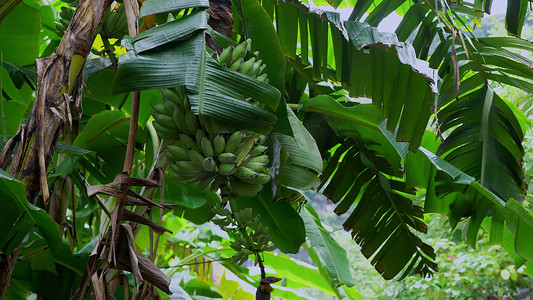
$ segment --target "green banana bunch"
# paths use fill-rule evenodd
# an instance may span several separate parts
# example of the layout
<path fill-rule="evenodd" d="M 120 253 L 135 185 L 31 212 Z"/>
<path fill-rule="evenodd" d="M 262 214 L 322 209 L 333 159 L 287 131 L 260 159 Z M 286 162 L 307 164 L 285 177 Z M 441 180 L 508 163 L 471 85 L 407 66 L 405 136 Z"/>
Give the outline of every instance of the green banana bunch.
<path fill-rule="evenodd" d="M 59 14 L 60 17 L 59 22 L 56 26 L 57 31 L 55 31 L 56 34 L 61 37 L 63 36 L 71 21 L 75 11 L 73 8 L 69 7 L 61 7 L 61 10 Z"/>
<path fill-rule="evenodd" d="M 215 193 L 223 185 L 229 188 L 229 194 L 240 197 L 254 197 L 270 179 L 269 175 L 263 173 L 269 162 L 268 156 L 264 154 L 267 148 L 259 143 L 265 138 L 256 138 L 251 135 L 245 136 L 244 131 L 238 131 L 231 134 L 206 135 L 204 131 L 198 128 L 194 136 L 181 132 L 176 124 L 171 122 L 168 111 L 164 104 L 153 105 L 154 125 L 160 137 L 177 140 L 172 144 L 166 147 L 165 154 L 171 163 L 170 168 L 173 178 L 186 182 L 197 182 L 200 189 L 208 188 Z M 164 126 L 160 130 L 158 126 Z"/>
<path fill-rule="evenodd" d="M 185 87 L 175 89 L 162 89 L 163 103 L 152 104 L 153 125 L 160 137 L 173 143 L 166 148 L 165 154 L 170 162 L 171 177 L 186 182 L 197 183 L 200 189 L 208 188 L 215 193 L 220 189 L 223 202 L 227 202 L 228 197 L 234 196 L 241 197 L 254 197 L 270 179 L 269 175 L 264 172 L 269 162 L 266 152 L 268 147 L 263 146 L 264 136 L 257 137 L 243 131 L 227 132 L 224 125 L 214 120 L 204 116 L 199 117 L 192 111 Z M 248 76 L 258 76 L 266 67 L 254 55 L 249 60 L 244 60 L 251 48 L 251 41 L 248 40 L 238 45 L 225 48 L 217 59 L 223 65 L 229 66 Z"/>
<path fill-rule="evenodd" d="M 271 251 L 275 249 L 274 244 L 269 244 L 270 240 L 270 235 L 266 233 L 269 231 L 269 227 L 264 225 L 260 221 L 260 216 L 258 213 L 254 218 L 252 208 L 248 207 L 235 211 L 232 213 L 218 204 L 211 210 L 221 217 L 211 220 L 217 225 L 221 227 L 225 231 L 233 233 L 237 230 L 240 232 L 234 235 L 234 240 L 230 245 L 231 248 L 237 252 L 230 258 L 234 263 L 241 264 L 245 262 L 251 254 L 255 254 L 257 259 L 258 253 L 266 251 Z M 255 230 L 252 231 L 246 230 L 246 228 L 255 225 Z"/>
<path fill-rule="evenodd" d="M 266 74 L 262 74 L 266 66 L 266 65 L 262 63 L 262 60 L 259 60 L 255 57 L 260 53 L 256 52 L 252 53 L 252 57 L 246 60 L 247 55 L 251 48 L 251 40 L 249 39 L 241 43 L 236 46 L 231 45 L 231 46 L 224 48 L 220 55 L 216 58 L 220 65 L 229 67 L 233 70 L 252 77 L 257 78 L 260 82 L 268 83 L 268 79 Z"/>
<path fill-rule="evenodd" d="M 100 34 L 102 37 L 109 38 L 122 39 L 123 35 L 128 35 L 128 31 L 127 20 L 124 5 L 120 5 L 119 7 L 113 10 L 107 14 L 103 22 L 100 30 Z"/>

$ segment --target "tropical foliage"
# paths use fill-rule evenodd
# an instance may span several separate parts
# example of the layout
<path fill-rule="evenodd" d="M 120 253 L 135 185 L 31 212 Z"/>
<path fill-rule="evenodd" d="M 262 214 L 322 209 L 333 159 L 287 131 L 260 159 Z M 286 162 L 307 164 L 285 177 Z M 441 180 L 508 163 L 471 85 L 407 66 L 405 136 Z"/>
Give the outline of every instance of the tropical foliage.
<path fill-rule="evenodd" d="M 0 2 L 2 150 L 0 180 L 4 206 L 0 219 L 4 229 L 0 237 L 0 298 L 9 287 L 9 298 L 26 298 L 31 292 L 45 298 L 130 297 L 142 299 L 176 292 L 184 298 L 252 298 L 246 288 L 268 272 L 286 279 L 285 286 L 275 292 L 278 297 L 307 299 L 298 289 L 308 286 L 337 297 L 358 298 L 345 251 L 328 233 L 314 209 L 305 202 L 319 192 L 336 205 L 333 212 L 344 217 L 343 227 L 361 247 L 361 251 L 384 279 L 403 278 L 411 274 L 430 276 L 438 270 L 435 251 L 425 239 L 424 213 L 435 212 L 446 214 L 452 227 L 466 220 L 466 240 L 475 249 L 481 227 L 488 231 L 489 243 L 502 245 L 518 269 L 533 273 L 533 216 L 521 205 L 526 193 L 523 140 L 530 121 L 493 87 L 497 84 L 533 92 L 533 62 L 520 52 L 533 52 L 533 44 L 520 38 L 527 11 L 528 0 L 509 1 L 506 19 L 507 36 L 476 38 L 471 29 L 491 9 L 492 1 L 353 1 L 349 18 L 345 21 L 338 13 L 317 9 L 299 1 L 231 0 L 234 21 L 230 36 L 224 36 L 208 24 L 218 8 L 204 0 L 89 1 L 47 2 L 27 0 Z M 212 167 L 208 183 L 198 178 L 171 177 L 166 169 L 179 170 L 169 159 L 172 146 L 187 148 L 185 138 L 164 130 L 164 117 L 151 116 L 152 107 L 164 108 L 175 95 L 188 110 L 188 117 L 167 118 L 178 129 L 182 120 L 205 131 L 203 136 L 193 136 L 189 149 L 205 147 L 198 142 L 222 136 L 227 144 L 236 131 L 243 136 L 235 169 L 263 142 L 269 163 L 256 172 L 269 174 L 271 181 L 252 193 L 235 193 L 230 174 L 221 174 L 220 165 Z M 208 47 L 210 39 L 227 50 L 246 40 L 249 48 L 235 67 L 223 64 L 223 54 Z M 404 16 L 395 33 L 378 32 L 376 26 L 392 12 Z M 251 60 L 264 62 L 266 78 L 246 75 L 242 62 Z M 283 253 L 298 253 L 303 245 L 318 268 L 297 264 Z M 214 185 L 213 177 L 230 182 L 227 186 Z M 341 0 L 315 4 L 339 7 Z M 252 263 L 259 265 L 260 273 L 249 272 Z M 195 229 L 183 220 L 196 224 L 206 231 Z M 181 272 L 191 262 L 193 267 Z"/>

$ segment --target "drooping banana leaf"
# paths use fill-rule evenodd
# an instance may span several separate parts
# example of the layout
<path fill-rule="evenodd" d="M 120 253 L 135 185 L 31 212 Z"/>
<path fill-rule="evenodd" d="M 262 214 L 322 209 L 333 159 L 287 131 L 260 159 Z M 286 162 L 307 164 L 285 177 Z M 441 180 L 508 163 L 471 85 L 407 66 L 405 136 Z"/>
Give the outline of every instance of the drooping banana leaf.
<path fill-rule="evenodd" d="M 515 53 L 514 49 L 522 49 L 528 51 L 533 51 L 531 43 L 510 37 L 484 38 L 476 38 L 469 28 L 471 25 L 465 15 L 483 16 L 483 12 L 489 13 L 493 1 L 487 1 L 479 0 L 473 4 L 465 2 L 429 1 L 409 4 L 405 15 L 395 31 L 400 41 L 411 41 L 418 58 L 428 60 L 432 68 L 438 68 L 440 77 L 444 78 L 443 90 L 450 89 L 456 80 L 465 80 L 464 76 L 471 70 L 482 75 L 484 80 L 493 80 L 522 89 L 529 93 L 533 87 L 528 79 L 532 77 L 532 63 L 527 58 Z M 403 9 L 395 8 L 409 3 L 401 0 L 388 3 L 380 3 L 373 0 L 361 0 L 356 2 L 351 20 L 362 21 L 365 12 L 370 14 L 363 20 L 372 26 L 376 26 L 395 9 L 398 14 L 403 15 Z M 517 0 L 509 2 L 506 20 L 506 26 L 510 35 L 519 36 L 523 24 L 527 1 Z M 452 71 L 461 65 L 460 78 Z M 519 78 L 510 78 L 510 74 L 519 76 Z M 438 47 L 431 47 L 434 43 Z M 452 48 L 458 53 L 455 55 Z M 453 62 L 456 56 L 457 62 Z"/>
<path fill-rule="evenodd" d="M 304 209 L 300 212 L 306 228 L 306 233 L 309 240 L 310 246 L 316 253 L 317 258 L 320 260 L 320 264 L 327 270 L 327 277 L 332 281 L 335 286 L 342 285 L 353 286 L 354 284 L 352 277 L 350 273 L 349 264 L 345 251 L 329 234 L 323 226 L 315 210 L 309 205 L 305 205 Z M 307 192 L 301 192 L 307 199 L 308 195 Z"/>
<path fill-rule="evenodd" d="M 422 208 L 414 205 L 409 197 L 415 190 L 407 187 L 405 182 L 394 178 L 403 177 L 401 167 L 401 157 L 405 156 L 407 148 L 397 149 L 393 147 L 384 133 L 391 133 L 383 127 L 384 131 L 379 130 L 383 119 L 381 113 L 369 104 L 359 104 L 352 107 L 342 105 L 328 96 L 318 96 L 305 102 L 302 109 L 322 114 L 330 126 L 341 136 L 350 137 L 335 150 L 321 177 L 321 192 L 336 204 L 335 212 L 340 215 L 346 213 L 355 204 L 355 208 L 344 224 L 345 230 L 352 231 L 355 241 L 362 246 L 362 251 L 384 278 L 390 279 L 402 272 L 401 277 L 405 276 L 412 271 L 424 275 L 430 275 L 436 268 L 433 249 L 422 241 L 412 230 L 424 232 L 428 229 L 422 220 Z M 396 137 L 391 137 L 395 144 Z"/>
<path fill-rule="evenodd" d="M 504 113 L 509 113 L 510 109 L 497 95 L 493 95 L 492 103 L 487 103 L 487 115 L 497 120 L 491 120 L 487 127 L 489 139 L 479 140 L 481 130 L 479 125 L 477 134 L 471 133 L 469 142 L 483 149 L 482 142 L 486 141 L 487 147 L 485 151 L 469 147 L 452 147 L 450 143 L 441 145 L 439 149 L 449 147 L 458 154 L 468 155 L 472 152 L 477 152 L 479 157 L 474 158 L 470 156 L 471 161 L 458 159 L 447 161 L 449 157 L 445 155 L 441 158 L 429 150 L 421 147 L 417 153 L 425 155 L 430 165 L 429 170 L 420 172 L 429 172 L 427 190 L 424 208 L 426 212 L 436 212 L 448 214 L 452 225 L 462 220 L 468 219 L 466 238 L 470 245 L 475 248 L 478 232 L 481 225 L 490 232 L 490 243 L 502 245 L 512 258 L 518 267 L 533 258 L 533 246 L 530 228 L 533 223 L 533 218 L 529 212 L 513 198 L 501 198 L 497 193 L 508 195 L 514 193 L 520 200 L 523 186 L 515 184 L 511 186 L 502 186 L 500 182 L 490 185 L 491 177 L 485 177 L 483 186 L 480 182 L 481 173 L 488 171 L 496 172 L 490 176 L 512 177 L 512 166 L 496 165 L 502 169 L 492 170 L 494 166 L 482 168 L 480 160 L 487 164 L 483 157 L 498 156 L 509 156 L 510 152 L 505 147 L 521 149 L 520 144 L 509 144 L 510 139 L 495 140 L 492 136 L 495 127 L 520 128 L 514 115 L 510 117 Z M 455 123 L 454 130 L 470 133 L 476 122 L 481 123 L 482 116 L 478 116 L 477 121 L 470 122 L 465 125 Z M 454 117 L 460 120 L 467 120 L 460 116 L 470 110 L 476 110 L 475 103 L 467 109 L 456 113 Z M 476 92 L 483 102 L 488 94 L 484 88 Z M 460 168 L 466 168 L 471 172 L 477 170 L 476 179 Z M 402 144 L 394 142 L 393 146 L 401 152 Z M 463 99 L 459 103 L 464 104 L 476 97 Z M 425 163 L 420 163 L 416 167 L 424 168 Z M 501 129 L 495 132 L 501 133 Z M 478 107 L 477 111 L 481 113 Z"/>
<path fill-rule="evenodd" d="M 330 12 L 312 11 L 302 4 L 290 1 L 263 1 L 262 5 L 275 21 L 280 43 L 284 53 L 292 67 L 299 73 L 304 73 L 300 61 L 304 68 L 308 65 L 313 71 L 313 76 L 305 78 L 312 86 L 318 81 L 329 80 L 339 83 L 348 90 L 351 97 L 365 97 L 372 98 L 374 106 L 378 107 L 389 120 L 388 129 L 393 130 L 399 124 L 401 134 L 397 137 L 403 141 L 409 141 L 413 145 L 411 150 L 417 149 L 423 134 L 423 128 L 430 117 L 430 105 L 436 91 L 436 72 L 428 67 L 428 63 L 417 58 L 413 48 L 407 44 L 399 41 L 395 35 L 390 33 L 382 33 L 364 23 L 349 21 L 343 22 L 338 13 Z M 412 114 L 420 118 L 406 117 Z M 329 47 L 330 39 L 333 47 Z M 299 32 L 294 31 L 297 27 Z"/>
<path fill-rule="evenodd" d="M 512 198 L 518 200 L 522 199 L 525 193 L 524 173 L 521 167 L 524 151 L 522 145 L 524 135 L 518 121 L 513 112 L 503 100 L 489 88 L 483 88 L 466 95 L 455 101 L 438 112 L 437 116 L 441 131 L 445 133 L 450 132 L 439 147 L 437 154 L 453 165 L 480 181 L 480 183 L 505 201 Z"/>
<path fill-rule="evenodd" d="M 336 167 L 332 175 L 325 173 L 330 178 L 323 178 L 322 182 L 329 181 L 323 192 L 329 199 L 338 204 L 335 210 L 337 214 L 346 213 L 354 203 L 355 208 L 343 225 L 346 231 L 351 231 L 355 241 L 362 247 L 361 251 L 366 258 L 371 259 L 371 263 L 385 279 L 391 279 L 402 273 L 399 277 L 403 278 L 412 272 L 425 276 L 431 275 L 437 268 L 435 261 L 435 254 L 431 246 L 424 243 L 412 230 L 427 233 L 427 226 L 423 221 L 423 211 L 421 207 L 414 205 L 409 195 L 414 195 L 414 189 L 408 189 L 403 181 L 390 178 L 391 173 L 394 172 L 392 165 L 378 153 L 369 149 L 365 144 L 357 140 L 351 143 L 347 142 L 346 148 L 339 147 L 328 166 Z M 341 156 L 343 161 L 338 161 Z"/>

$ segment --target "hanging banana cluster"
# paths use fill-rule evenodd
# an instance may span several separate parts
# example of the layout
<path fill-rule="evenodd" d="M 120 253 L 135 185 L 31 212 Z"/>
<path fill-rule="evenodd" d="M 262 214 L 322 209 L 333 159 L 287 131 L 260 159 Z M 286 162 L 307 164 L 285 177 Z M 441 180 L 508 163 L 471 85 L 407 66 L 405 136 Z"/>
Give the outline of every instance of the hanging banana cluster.
<path fill-rule="evenodd" d="M 197 182 L 200 189 L 204 189 L 208 187 L 214 192 L 220 188 L 223 202 L 227 202 L 230 195 L 241 197 L 252 197 L 262 190 L 264 184 L 270 181 L 270 176 L 264 172 L 269 160 L 266 154 L 267 147 L 262 145 L 266 136 L 255 136 L 242 131 L 237 131 L 230 133 L 212 130 L 213 124 L 218 124 L 210 118 L 200 118 L 193 113 L 185 88 L 181 87 L 176 89 L 162 89 L 164 100 L 162 104 L 152 104 L 154 121 L 153 125 L 160 137 L 170 141 L 177 141 L 173 144 L 166 147 L 166 156 L 171 161 L 170 169 L 174 178 L 181 181 L 192 183 Z M 244 62 L 249 42 L 243 42 L 235 47 L 231 46 L 223 50 L 221 55 L 226 57 L 223 61 L 219 59 L 223 65 L 232 61 L 241 62 L 247 66 L 240 65 L 236 70 L 251 76 L 256 76 L 263 71 L 264 67 L 261 60 L 251 59 Z"/>
<path fill-rule="evenodd" d="M 127 18 L 126 16 L 125 9 L 124 5 L 119 5 L 121 6 L 116 7 L 109 12 L 104 19 L 99 34 L 104 38 L 108 38 L 122 39 L 123 36 L 128 34 Z"/>
<path fill-rule="evenodd" d="M 252 218 L 252 209 L 248 207 L 237 211 L 233 214 L 228 210 L 219 205 L 218 205 L 213 208 L 213 212 L 222 217 L 211 221 L 219 226 L 224 230 L 232 234 L 238 231 L 233 240 L 229 246 L 237 252 L 231 259 L 234 263 L 241 264 L 246 261 L 251 254 L 256 254 L 256 259 L 258 258 L 257 254 L 266 251 L 272 251 L 276 248 L 274 244 L 270 244 L 270 235 L 267 234 L 269 227 L 264 225 L 260 222 L 260 215 L 258 215 L 254 218 Z M 254 232 L 250 234 L 246 228 L 256 225 Z"/>
<path fill-rule="evenodd" d="M 266 72 L 265 74 L 261 74 L 266 66 L 267 65 L 262 64 L 262 60 L 257 60 L 255 56 L 245 61 L 246 54 L 251 48 L 251 41 L 249 39 L 241 43 L 236 46 L 231 45 L 231 46 L 224 48 L 220 55 L 218 56 L 217 60 L 221 65 L 226 66 L 233 70 L 249 76 L 253 77 L 262 82 L 267 83 L 269 82 Z"/>
<path fill-rule="evenodd" d="M 64 35 L 64 32 L 68 27 L 71 21 L 75 11 L 74 8 L 68 7 L 61 7 L 61 10 L 59 14 L 60 17 L 59 22 L 56 26 L 57 31 L 55 31 L 56 34 L 61 37 Z"/>

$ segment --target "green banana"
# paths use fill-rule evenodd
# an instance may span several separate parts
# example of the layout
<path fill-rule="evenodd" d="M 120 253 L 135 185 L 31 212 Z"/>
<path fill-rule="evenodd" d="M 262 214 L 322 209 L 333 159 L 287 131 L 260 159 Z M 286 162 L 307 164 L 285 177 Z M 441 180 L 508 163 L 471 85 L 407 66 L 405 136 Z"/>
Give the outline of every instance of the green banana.
<path fill-rule="evenodd" d="M 246 183 L 234 177 L 233 176 L 230 180 L 230 184 L 231 192 L 235 195 L 241 197 L 253 197 L 257 195 L 263 188 L 263 185 L 259 184 L 252 184 Z"/>
<path fill-rule="evenodd" d="M 162 126 L 162 125 L 155 121 L 152 123 L 156 131 L 161 138 L 169 140 L 178 140 L 179 136 L 179 132 L 178 131 L 172 130 Z"/>
<path fill-rule="evenodd" d="M 257 73 L 258 75 L 262 73 L 266 67 L 266 64 L 262 64 L 259 68 L 258 72 Z"/>
<path fill-rule="evenodd" d="M 248 243 L 246 239 L 241 235 L 235 235 L 235 237 L 234 237 L 236 242 L 245 247 L 247 246 L 246 244 Z"/>
<path fill-rule="evenodd" d="M 256 172 L 261 172 L 266 166 L 265 164 L 254 162 L 251 163 L 249 162 L 246 163 L 241 165 L 248 168 Z"/>
<path fill-rule="evenodd" d="M 252 136 L 247 136 L 239 145 L 235 151 L 234 151 L 237 156 L 237 166 L 239 166 L 244 160 L 247 156 L 254 144 L 254 137 Z"/>
<path fill-rule="evenodd" d="M 158 114 L 163 114 L 168 115 L 167 110 L 166 112 L 165 105 L 162 103 L 152 103 L 151 105 L 154 111 Z"/>
<path fill-rule="evenodd" d="M 191 161 L 197 165 L 199 167 L 203 169 L 203 160 L 206 158 L 203 156 L 197 151 L 193 149 L 192 149 L 190 150 L 189 151 L 189 155 L 190 161 Z"/>
<path fill-rule="evenodd" d="M 256 78 L 257 80 L 261 82 L 266 83 L 266 81 L 268 78 L 267 79 L 267 74 L 265 73 L 261 75 Z"/>
<path fill-rule="evenodd" d="M 252 149 L 250 153 L 253 157 L 261 155 L 265 153 L 266 153 L 267 149 L 269 149 L 265 146 L 261 145 L 258 145 Z"/>
<path fill-rule="evenodd" d="M 246 255 L 252 255 L 253 253 L 252 251 L 245 248 L 242 248 L 240 251 Z"/>
<path fill-rule="evenodd" d="M 213 146 L 211 142 L 208 137 L 204 136 L 201 141 L 202 151 L 206 157 L 214 157 L 214 151 Z"/>
<path fill-rule="evenodd" d="M 183 99 L 183 106 L 186 111 L 191 110 L 190 102 L 187 95 L 185 95 Z"/>
<path fill-rule="evenodd" d="M 183 100 L 175 93 L 172 90 L 164 88 L 162 89 L 161 90 L 162 94 L 165 99 L 170 101 L 175 104 L 182 105 L 183 105 Z"/>
<path fill-rule="evenodd" d="M 230 66 L 240 59 L 242 59 L 245 57 L 247 50 L 247 42 L 243 42 L 234 47 L 232 54 L 231 60 L 229 63 Z"/>
<path fill-rule="evenodd" d="M 218 176 L 214 178 L 213 182 L 211 182 L 210 187 L 210 191 L 213 192 L 217 192 L 220 186 L 225 180 L 225 178 L 221 176 Z"/>
<path fill-rule="evenodd" d="M 227 65 L 230 63 L 232 56 L 232 54 L 234 50 L 234 46 L 232 44 L 231 46 L 224 48 L 220 55 L 219 54 L 218 60 L 219 64 L 223 65 L 223 64 Z"/>
<path fill-rule="evenodd" d="M 176 126 L 172 117 L 170 117 L 164 114 L 159 114 L 154 111 L 152 111 L 152 115 L 156 121 L 158 123 L 162 126 L 169 129 L 174 130 L 176 130 Z"/>
<path fill-rule="evenodd" d="M 177 127 L 180 131 L 188 134 L 192 134 L 186 125 L 185 120 L 185 112 L 182 107 L 178 105 L 174 105 L 174 108 L 172 116 L 173 120 Z"/>
<path fill-rule="evenodd" d="M 231 153 L 223 153 L 219 154 L 218 157 L 217 157 L 219 161 L 220 162 L 224 164 L 231 164 L 236 162 L 237 158 L 237 157 L 235 154 Z"/>
<path fill-rule="evenodd" d="M 60 19 L 60 24 L 67 28 L 68 28 L 70 21 L 71 20 Z"/>
<path fill-rule="evenodd" d="M 231 63 L 230 69 L 231 69 L 238 72 L 241 68 L 241 67 L 244 62 L 245 61 L 241 58 L 239 59 L 232 64 Z"/>
<path fill-rule="evenodd" d="M 198 151 L 200 151 L 199 150 L 196 143 L 189 135 L 183 133 L 179 135 L 180 141 L 184 146 L 186 148 L 190 150 L 191 149 Z"/>
<path fill-rule="evenodd" d="M 199 127 L 197 118 L 196 117 L 191 110 L 187 110 L 185 113 L 185 122 L 186 126 L 189 131 L 190 132 L 195 133 Z"/>
<path fill-rule="evenodd" d="M 261 67 L 262 65 L 262 60 L 257 60 L 253 65 L 250 70 L 246 75 L 254 77 L 252 76 L 254 76 L 258 75 Z"/>
<path fill-rule="evenodd" d="M 211 157 L 206 157 L 202 162 L 202 167 L 203 167 L 205 171 L 210 172 L 214 172 L 216 169 L 217 164 L 216 164 L 215 160 Z"/>
<path fill-rule="evenodd" d="M 199 174 L 201 170 L 199 168 L 197 164 L 192 161 L 177 161 L 173 164 L 179 172 L 175 172 L 177 173 L 190 174 Z"/>
<path fill-rule="evenodd" d="M 226 144 L 225 140 L 222 134 L 219 134 L 214 137 L 213 142 L 214 155 L 218 155 L 217 156 L 223 152 Z"/>
<path fill-rule="evenodd" d="M 273 251 L 277 248 L 274 244 L 272 244 L 264 248 L 263 249 L 262 251 L 268 252 Z"/>
<path fill-rule="evenodd" d="M 240 67 L 240 72 L 245 75 L 247 75 L 250 70 L 255 62 L 256 62 L 256 58 L 254 57 L 251 58 L 242 64 L 241 69 Z"/>
<path fill-rule="evenodd" d="M 265 184 L 271 180 L 271 178 L 268 174 L 262 173 L 258 173 L 258 176 L 254 178 L 242 179 L 240 180 L 242 181 L 249 184 L 261 184 L 261 185 Z"/>
<path fill-rule="evenodd" d="M 261 156 L 256 156 L 252 158 L 247 162 L 249 163 L 255 163 L 268 164 L 269 160 L 269 157 L 266 155 L 259 155 Z"/>
<path fill-rule="evenodd" d="M 198 189 L 203 190 L 207 188 L 213 180 L 213 177 L 211 176 L 206 178 L 205 178 L 199 181 L 197 185 Z"/>
<path fill-rule="evenodd" d="M 204 155 L 204 156 L 208 157 L 209 156 L 204 154 L 206 153 L 203 153 L 202 146 L 202 138 L 206 136 L 205 132 L 201 129 L 200 128 L 196 130 L 195 135 L 196 143 L 198 147 L 198 149 L 200 149 Z"/>
<path fill-rule="evenodd" d="M 164 108 L 165 112 L 163 113 L 169 116 L 173 116 L 174 108 L 176 105 L 173 103 L 169 101 L 163 101 Z"/>
<path fill-rule="evenodd" d="M 185 160 L 189 160 L 189 151 L 186 149 L 182 147 L 173 145 L 169 145 L 168 147 L 167 145 L 167 150 L 166 154 L 168 158 L 172 161 Z"/>
<path fill-rule="evenodd" d="M 175 170 L 171 165 L 170 169 L 171 168 L 173 172 L 169 173 L 169 176 L 174 179 L 178 181 L 185 182 L 192 182 L 196 181 L 197 177 L 196 175 L 183 175 L 176 172 L 179 172 Z"/>
<path fill-rule="evenodd" d="M 235 132 L 227 139 L 225 147 L 225 152 L 229 153 L 233 153 L 237 147 L 241 142 L 242 138 L 243 138 L 244 134 L 242 131 L 238 131 L 236 132 Z"/>
<path fill-rule="evenodd" d="M 251 207 L 248 207 L 244 208 L 244 220 L 247 221 L 251 219 L 252 219 L 252 209 Z"/>
<path fill-rule="evenodd" d="M 245 179 L 254 178 L 259 176 L 257 172 L 254 171 L 249 168 L 242 166 L 241 166 L 237 168 L 238 169 L 234 172 L 234 176 Z"/>
<path fill-rule="evenodd" d="M 221 163 L 218 168 L 220 174 L 226 176 L 234 174 L 236 172 L 237 168 L 236 164 L 232 163 L 227 164 Z"/>
<path fill-rule="evenodd" d="M 241 250 L 241 246 L 240 243 L 236 242 L 231 242 L 230 245 L 230 247 L 234 250 L 238 252 Z M 216 220 L 211 220 L 214 221 Z M 214 223 L 216 224 L 215 221 Z"/>

